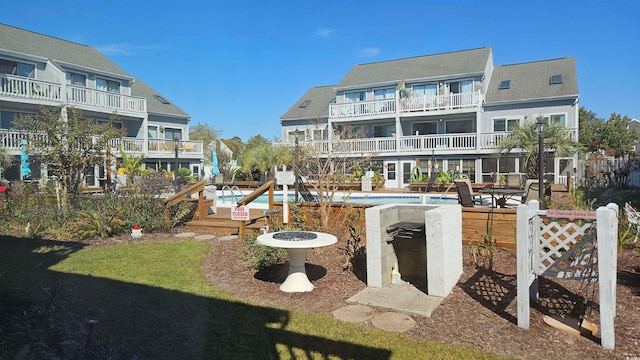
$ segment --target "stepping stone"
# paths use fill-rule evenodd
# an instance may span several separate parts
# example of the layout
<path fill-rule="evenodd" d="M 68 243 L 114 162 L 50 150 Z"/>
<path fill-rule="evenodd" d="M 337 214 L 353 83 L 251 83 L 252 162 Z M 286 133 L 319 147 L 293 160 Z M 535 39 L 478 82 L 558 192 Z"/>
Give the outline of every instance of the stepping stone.
<path fill-rule="evenodd" d="M 210 234 L 201 234 L 203 235 L 198 235 L 194 237 L 194 239 L 199 240 L 210 240 L 215 238 L 217 236 Z"/>
<path fill-rule="evenodd" d="M 195 236 L 196 234 L 192 232 L 182 232 L 184 233 L 179 233 L 175 235 L 175 237 L 180 238 L 190 238 Z"/>
<path fill-rule="evenodd" d="M 373 317 L 374 311 L 372 308 L 365 305 L 348 305 L 338 309 L 333 312 L 333 315 L 336 319 L 348 322 L 363 322 Z"/>
<path fill-rule="evenodd" d="M 233 240 L 237 239 L 239 237 L 236 235 L 226 235 L 218 238 L 218 240 L 224 241 Z"/>
<path fill-rule="evenodd" d="M 400 333 L 408 331 L 416 325 L 416 322 L 408 315 L 400 313 L 394 312 L 387 312 L 372 318 L 372 325 L 381 330 Z"/>

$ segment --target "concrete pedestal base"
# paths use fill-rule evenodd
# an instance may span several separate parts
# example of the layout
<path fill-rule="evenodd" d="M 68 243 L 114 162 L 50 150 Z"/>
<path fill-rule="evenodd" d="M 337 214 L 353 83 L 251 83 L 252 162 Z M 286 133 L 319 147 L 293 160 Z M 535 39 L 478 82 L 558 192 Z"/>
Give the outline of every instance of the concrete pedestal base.
<path fill-rule="evenodd" d="M 289 270 L 287 278 L 280 287 L 280 290 L 284 292 L 308 292 L 313 290 L 314 286 L 309 280 L 306 274 L 305 263 L 306 257 L 308 250 L 307 248 L 288 248 L 287 251 L 289 259 Z"/>

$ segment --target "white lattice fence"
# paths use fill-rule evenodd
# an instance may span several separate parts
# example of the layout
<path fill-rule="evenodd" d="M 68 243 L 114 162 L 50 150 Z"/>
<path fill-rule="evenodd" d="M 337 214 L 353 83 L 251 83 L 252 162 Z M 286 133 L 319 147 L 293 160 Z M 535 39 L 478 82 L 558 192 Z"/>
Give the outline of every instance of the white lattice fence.
<path fill-rule="evenodd" d="M 518 327 L 528 328 L 530 319 L 530 302 L 538 300 L 538 276 L 545 276 L 569 279 L 579 279 L 599 283 L 601 342 L 602 346 L 613 349 L 615 341 L 614 331 L 616 270 L 617 248 L 617 219 L 618 207 L 614 204 L 599 208 L 595 211 L 553 210 L 540 210 L 538 201 L 533 200 L 527 205 L 519 205 L 517 212 L 517 244 L 518 268 L 517 273 Z"/>

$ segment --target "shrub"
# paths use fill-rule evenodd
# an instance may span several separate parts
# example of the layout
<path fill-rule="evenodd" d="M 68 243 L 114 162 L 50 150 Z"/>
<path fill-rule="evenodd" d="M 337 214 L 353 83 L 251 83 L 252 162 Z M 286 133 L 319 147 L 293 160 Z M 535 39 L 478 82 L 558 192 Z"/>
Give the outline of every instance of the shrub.
<path fill-rule="evenodd" d="M 283 248 L 278 248 L 261 245 L 256 242 L 257 236 L 254 235 L 245 237 L 245 244 L 247 247 L 245 257 L 251 269 L 259 270 L 274 265 L 284 263 L 286 258 L 286 252 Z"/>

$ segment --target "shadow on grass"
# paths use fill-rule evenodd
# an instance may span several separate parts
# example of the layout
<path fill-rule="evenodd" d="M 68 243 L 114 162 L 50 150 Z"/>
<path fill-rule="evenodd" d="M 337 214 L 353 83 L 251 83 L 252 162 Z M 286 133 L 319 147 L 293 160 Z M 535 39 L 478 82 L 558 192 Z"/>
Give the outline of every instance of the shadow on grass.
<path fill-rule="evenodd" d="M 88 320 L 96 320 L 92 334 L 87 331 L 82 332 L 84 339 L 75 339 L 81 349 L 89 336 L 125 356 L 111 358 L 131 359 L 134 354 L 141 359 L 269 359 L 284 357 L 299 358 L 301 354 L 316 354 L 322 358 L 346 358 L 390 359 L 390 350 L 368 347 L 348 342 L 303 334 L 288 330 L 291 314 L 284 310 L 251 305 L 242 302 L 202 296 L 150 286 L 80 274 L 59 273 L 48 269 L 83 248 L 81 244 L 22 238 L 0 237 L 0 303 L 3 309 L 0 323 L 0 358 L 13 358 L 25 345 L 46 340 L 50 352 L 55 350 L 60 357 L 65 339 L 64 323 L 72 318 L 83 324 Z M 39 340 L 36 332 L 24 330 L 21 320 L 21 306 L 32 307 L 48 299 L 50 304 L 57 304 L 52 312 L 39 312 L 34 320 L 41 321 L 43 329 L 50 329 L 53 322 L 59 330 L 53 335 L 43 330 Z M 49 290 L 55 285 L 58 290 L 54 298 Z"/>

